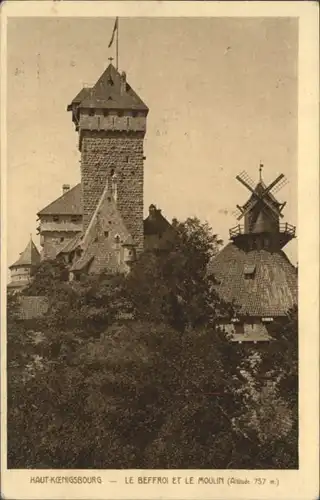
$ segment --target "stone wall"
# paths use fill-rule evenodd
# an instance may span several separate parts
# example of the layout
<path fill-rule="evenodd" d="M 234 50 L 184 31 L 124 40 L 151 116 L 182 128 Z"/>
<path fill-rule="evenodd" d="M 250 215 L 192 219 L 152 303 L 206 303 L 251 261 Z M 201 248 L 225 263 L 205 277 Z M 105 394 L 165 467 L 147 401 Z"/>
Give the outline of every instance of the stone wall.
<path fill-rule="evenodd" d="M 44 233 L 41 238 L 41 244 L 43 245 L 43 249 L 41 253 L 41 260 L 48 259 L 54 259 L 56 256 L 58 251 L 64 246 L 72 239 L 73 239 L 77 233 L 73 232 L 75 231 L 70 232 L 56 231 L 57 232 L 51 231 L 53 232 Z"/>
<path fill-rule="evenodd" d="M 110 195 L 111 197 L 112 177 L 116 173 L 117 193 L 117 206 L 127 228 L 136 243 L 137 252 L 143 250 L 143 182 L 144 178 L 143 141 L 144 133 L 132 133 L 88 131 L 83 131 L 81 143 L 81 167 L 83 210 L 83 228 L 85 232 L 107 182 L 110 187 Z"/>

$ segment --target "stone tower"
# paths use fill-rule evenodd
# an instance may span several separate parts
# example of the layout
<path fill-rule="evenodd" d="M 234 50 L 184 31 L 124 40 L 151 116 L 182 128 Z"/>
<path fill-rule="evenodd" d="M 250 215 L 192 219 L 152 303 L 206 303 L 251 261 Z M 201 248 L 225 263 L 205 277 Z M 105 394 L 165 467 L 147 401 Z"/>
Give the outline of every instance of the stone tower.
<path fill-rule="evenodd" d="M 123 71 L 121 75 L 113 65 L 110 64 L 94 86 L 90 88 L 83 88 L 70 104 L 67 109 L 72 112 L 72 119 L 79 134 L 79 149 L 81 153 L 81 175 L 83 214 L 83 232 L 87 229 L 102 194 L 107 186 L 109 198 L 115 200 L 119 212 L 128 231 L 131 235 L 138 254 L 143 248 L 143 196 L 144 174 L 144 155 L 143 144 L 146 131 L 146 121 L 148 110 L 146 106 L 126 81 L 126 75 Z"/>

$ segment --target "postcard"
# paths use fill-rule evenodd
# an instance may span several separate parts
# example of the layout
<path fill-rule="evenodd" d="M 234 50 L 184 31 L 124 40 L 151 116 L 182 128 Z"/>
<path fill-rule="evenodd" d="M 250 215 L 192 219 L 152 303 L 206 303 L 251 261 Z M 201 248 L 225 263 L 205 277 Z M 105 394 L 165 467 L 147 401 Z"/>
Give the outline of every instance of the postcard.
<path fill-rule="evenodd" d="M 319 411 L 319 112 L 318 6 L 311 2 L 260 2 L 12 1 L 2 4 L 1 19 L 1 423 L 1 493 L 5 499 L 302 499 L 318 499 Z"/>

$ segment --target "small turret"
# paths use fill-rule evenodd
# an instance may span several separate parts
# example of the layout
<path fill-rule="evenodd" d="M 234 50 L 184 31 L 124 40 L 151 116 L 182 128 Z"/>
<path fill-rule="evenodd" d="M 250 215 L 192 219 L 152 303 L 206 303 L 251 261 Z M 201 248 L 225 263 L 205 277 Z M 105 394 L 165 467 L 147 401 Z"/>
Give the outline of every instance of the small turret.
<path fill-rule="evenodd" d="M 26 247 L 18 259 L 9 267 L 11 274 L 11 281 L 8 285 L 9 289 L 21 289 L 29 284 L 32 278 L 35 269 L 40 262 L 40 254 L 32 239 L 32 237 L 30 234 L 30 239 Z"/>

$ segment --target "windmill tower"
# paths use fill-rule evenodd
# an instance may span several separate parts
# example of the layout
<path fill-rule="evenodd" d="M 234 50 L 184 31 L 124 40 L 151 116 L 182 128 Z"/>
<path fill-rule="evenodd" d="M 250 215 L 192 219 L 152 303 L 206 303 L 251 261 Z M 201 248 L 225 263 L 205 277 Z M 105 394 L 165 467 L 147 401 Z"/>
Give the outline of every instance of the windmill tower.
<path fill-rule="evenodd" d="M 257 342 L 270 339 L 268 332 L 268 325 L 276 318 L 286 317 L 289 310 L 297 304 L 297 272 L 282 249 L 291 240 L 295 237 L 295 227 L 290 224 L 282 222 L 283 216 L 282 212 L 285 204 L 278 201 L 275 195 L 287 182 L 283 173 L 267 186 L 262 179 L 262 165 L 259 167 L 259 182 L 255 185 L 246 172 L 243 172 L 235 178 L 250 192 L 249 200 L 242 206 L 237 205 L 236 217 L 240 224 L 229 230 L 231 242 L 214 258 L 209 267 L 210 273 L 214 275 L 217 281 L 217 291 L 224 301 L 235 304 L 236 317 L 225 321 L 225 329 L 232 335 L 232 339 L 240 342 L 247 341 Z"/>

